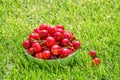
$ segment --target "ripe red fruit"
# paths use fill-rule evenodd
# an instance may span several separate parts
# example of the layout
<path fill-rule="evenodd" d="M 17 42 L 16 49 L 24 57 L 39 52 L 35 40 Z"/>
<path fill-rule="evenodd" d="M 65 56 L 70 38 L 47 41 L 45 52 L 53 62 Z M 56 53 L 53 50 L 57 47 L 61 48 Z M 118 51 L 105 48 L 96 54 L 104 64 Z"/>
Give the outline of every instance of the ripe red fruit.
<path fill-rule="evenodd" d="M 96 58 L 92 59 L 92 66 L 99 65 L 101 63 L 99 58 Z"/>
<path fill-rule="evenodd" d="M 41 24 L 39 28 L 41 30 L 47 30 L 48 26 L 45 24 Z"/>
<path fill-rule="evenodd" d="M 29 36 L 30 41 L 38 40 L 39 39 L 39 35 L 36 33 L 31 33 Z"/>
<path fill-rule="evenodd" d="M 48 50 L 44 50 L 46 51 L 43 51 L 42 55 L 43 59 L 46 59 L 44 60 L 49 59 L 50 59 L 51 55 L 50 51 Z"/>
<path fill-rule="evenodd" d="M 67 57 L 68 56 L 74 52 L 72 50 L 67 48 L 63 48 L 60 53 L 60 57 L 63 58 Z"/>
<path fill-rule="evenodd" d="M 54 26 L 49 26 L 48 28 L 48 32 L 50 36 L 53 36 L 55 32 L 55 30 Z"/>
<path fill-rule="evenodd" d="M 91 51 L 90 50 L 89 55 L 94 58 L 95 56 L 96 58 L 96 52 L 95 51 Z"/>
<path fill-rule="evenodd" d="M 27 51 L 30 55 L 34 55 L 34 51 L 32 47 L 30 48 L 28 48 Z"/>
<path fill-rule="evenodd" d="M 32 45 L 34 52 L 38 52 L 42 51 L 42 49 L 41 45 L 37 42 L 33 42 Z"/>
<path fill-rule="evenodd" d="M 25 40 L 22 45 L 24 45 L 22 46 L 26 49 L 29 48 L 31 44 L 29 40 Z"/>
<path fill-rule="evenodd" d="M 40 34 L 40 32 L 39 28 L 35 28 L 34 31 L 35 33 Z"/>
<path fill-rule="evenodd" d="M 61 45 L 64 46 L 68 46 L 70 42 L 68 39 L 64 39 L 61 41 Z"/>
<path fill-rule="evenodd" d="M 69 50 L 69 55 L 73 54 L 74 50 L 70 49 Z"/>
<path fill-rule="evenodd" d="M 35 56 L 37 58 L 42 59 L 43 57 L 42 56 L 42 52 L 38 52 L 40 53 L 36 53 Z"/>
<path fill-rule="evenodd" d="M 73 37 L 69 32 L 65 32 L 64 34 L 64 38 L 65 38 L 71 41 Z"/>
<path fill-rule="evenodd" d="M 46 39 L 46 38 L 48 35 L 48 31 L 46 30 L 40 30 L 40 32 L 39 36 L 41 40 Z"/>
<path fill-rule="evenodd" d="M 59 32 L 56 32 L 54 35 L 54 39 L 57 41 L 61 41 L 63 39 L 63 35 Z"/>
<path fill-rule="evenodd" d="M 77 50 L 80 46 L 82 44 L 78 41 L 73 41 L 72 43 L 74 48 Z"/>
<path fill-rule="evenodd" d="M 52 37 L 47 37 L 46 40 L 46 45 L 47 47 L 51 47 L 56 44 L 56 42 L 54 38 Z"/>
<path fill-rule="evenodd" d="M 64 32 L 64 30 L 59 28 L 57 28 L 56 27 L 55 32 L 60 32 L 62 35 Z"/>
<path fill-rule="evenodd" d="M 53 45 L 51 49 L 52 54 L 55 55 L 55 56 L 60 54 L 61 48 L 59 45 Z"/>
<path fill-rule="evenodd" d="M 78 41 L 76 39 L 73 34 L 66 30 L 65 30 L 64 26 L 59 24 L 55 26 L 56 27 L 49 25 L 51 26 L 49 26 L 45 24 L 41 24 L 39 27 L 34 29 L 32 33 L 27 37 L 29 38 L 22 43 L 24 44 L 22 44 L 28 54 L 29 54 L 37 58 L 48 60 L 49 59 L 55 59 L 68 57 L 70 55 L 76 50 L 80 47 L 81 43 Z M 93 57 L 96 55 L 92 53 L 88 53 L 91 54 L 89 55 Z"/>
<path fill-rule="evenodd" d="M 56 28 L 59 28 L 64 30 L 64 26 L 62 25 L 58 25 L 60 24 L 56 25 Z"/>

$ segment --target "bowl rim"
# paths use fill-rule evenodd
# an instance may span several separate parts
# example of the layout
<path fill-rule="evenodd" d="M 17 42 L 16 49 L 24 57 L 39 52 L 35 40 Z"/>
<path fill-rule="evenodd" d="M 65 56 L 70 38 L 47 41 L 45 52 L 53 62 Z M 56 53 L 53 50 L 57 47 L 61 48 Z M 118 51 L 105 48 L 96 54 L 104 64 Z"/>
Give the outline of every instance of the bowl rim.
<path fill-rule="evenodd" d="M 41 61 L 48 61 L 52 62 L 57 61 L 64 60 L 73 56 L 76 54 L 77 54 L 77 51 L 79 50 L 77 50 L 68 56 L 69 57 L 55 59 L 51 59 L 47 60 L 41 59 L 34 57 L 31 55 L 25 50 L 25 54 L 33 59 Z"/>

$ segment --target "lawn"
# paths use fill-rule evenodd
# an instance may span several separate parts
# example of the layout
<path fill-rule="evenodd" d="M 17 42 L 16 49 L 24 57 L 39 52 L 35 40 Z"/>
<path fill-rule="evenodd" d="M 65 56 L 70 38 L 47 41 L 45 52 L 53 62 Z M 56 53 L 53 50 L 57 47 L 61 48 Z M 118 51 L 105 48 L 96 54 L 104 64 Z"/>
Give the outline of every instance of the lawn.
<path fill-rule="evenodd" d="M 120 80 L 120 1 L 118 0 L 34 0 L 0 0 L 0 80 Z M 28 61 L 24 55 L 24 50 L 22 46 L 22 43 L 27 37 L 34 28 L 39 26 L 41 23 L 45 23 L 49 25 L 54 25 L 60 24 L 64 25 L 66 29 L 74 33 L 78 40 L 82 42 L 81 48 L 78 50 L 78 54 L 75 58 L 74 62 L 70 64 L 63 67 L 58 66 L 54 67 L 45 66 L 41 65 L 38 65 L 32 62 Z M 89 50 L 93 50 L 97 51 L 98 57 L 99 59 L 100 57 L 101 62 L 100 66 L 96 67 L 92 67 L 91 64 L 91 59 L 88 55 Z"/>

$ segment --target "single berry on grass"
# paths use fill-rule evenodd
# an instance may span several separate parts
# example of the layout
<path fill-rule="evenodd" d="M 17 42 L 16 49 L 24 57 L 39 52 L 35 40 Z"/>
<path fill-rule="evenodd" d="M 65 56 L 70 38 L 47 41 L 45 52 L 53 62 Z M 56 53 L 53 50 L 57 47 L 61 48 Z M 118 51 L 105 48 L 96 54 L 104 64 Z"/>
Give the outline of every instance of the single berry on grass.
<path fill-rule="evenodd" d="M 97 54 L 96 55 L 96 51 L 90 51 L 89 54 L 92 58 L 95 58 Z"/>
<path fill-rule="evenodd" d="M 92 59 L 92 66 L 97 66 L 101 63 L 99 58 L 96 58 Z"/>

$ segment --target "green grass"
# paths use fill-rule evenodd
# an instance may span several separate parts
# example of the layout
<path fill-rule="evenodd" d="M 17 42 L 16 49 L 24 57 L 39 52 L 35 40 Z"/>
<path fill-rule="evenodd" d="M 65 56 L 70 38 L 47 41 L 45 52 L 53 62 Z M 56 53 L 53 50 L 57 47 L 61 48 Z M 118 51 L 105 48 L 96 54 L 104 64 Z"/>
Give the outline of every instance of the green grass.
<path fill-rule="evenodd" d="M 0 0 L 0 80 L 120 80 L 120 1 L 118 0 L 39 0 L 33 1 L 35 0 Z M 82 45 L 78 52 L 78 55 L 74 61 L 74 62 L 67 66 L 61 67 L 58 66 L 54 67 L 44 66 L 40 66 L 31 62 L 28 62 L 28 61 L 24 55 L 24 50 L 21 44 L 27 37 L 33 29 L 41 24 L 42 23 L 46 23 L 49 25 L 53 24 L 51 25 L 61 24 L 65 26 L 65 28 L 74 33 L 75 36 L 77 36 L 78 40 L 82 42 Z M 97 51 L 98 56 L 101 60 L 101 65 L 98 67 L 92 67 L 91 64 L 91 60 L 89 56 L 88 57 L 88 52 L 92 49 L 96 51 Z"/>

